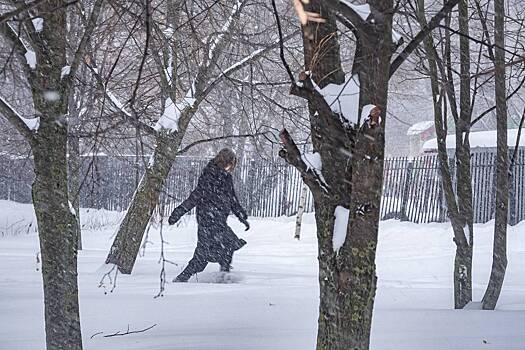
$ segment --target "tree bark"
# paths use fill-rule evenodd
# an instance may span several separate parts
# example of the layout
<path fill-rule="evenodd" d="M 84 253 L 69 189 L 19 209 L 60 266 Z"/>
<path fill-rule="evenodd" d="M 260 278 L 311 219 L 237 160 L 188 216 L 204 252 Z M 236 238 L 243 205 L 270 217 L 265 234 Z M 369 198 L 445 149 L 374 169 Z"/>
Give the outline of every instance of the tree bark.
<path fill-rule="evenodd" d="M 494 230 L 493 259 L 491 273 L 488 285 L 482 300 L 482 308 L 485 310 L 494 310 L 500 295 L 505 275 L 507 263 L 507 235 L 508 213 L 509 189 L 509 174 L 507 132 L 507 113 L 506 92 L 505 69 L 505 48 L 504 19 L 505 13 L 504 0 L 495 0 L 495 24 L 494 28 L 495 34 L 495 84 L 497 131 L 496 185 L 495 227 Z"/>
<path fill-rule="evenodd" d="M 37 219 L 41 252 L 43 285 L 44 291 L 46 344 L 47 350 L 72 349 L 82 349 L 82 343 L 79 310 L 77 274 L 77 254 L 78 242 L 76 217 L 70 208 L 68 181 L 67 143 L 68 135 L 67 114 L 70 90 L 61 80 L 61 68 L 66 65 L 66 9 L 60 0 L 44 2 L 38 9 L 43 15 L 45 23 L 38 41 L 34 40 L 37 61 L 36 68 L 30 76 L 34 106 L 40 115 L 40 124 L 32 145 L 34 160 L 35 179 L 32 188 L 33 203 Z M 57 99 L 46 97 L 48 90 L 57 94 Z"/>
<path fill-rule="evenodd" d="M 140 181 L 139 185 L 131 201 L 130 205 L 120 226 L 105 263 L 115 264 L 119 267 L 119 271 L 125 274 L 131 274 L 136 258 L 138 254 L 145 230 L 157 205 L 160 194 L 173 164 L 182 138 L 179 132 L 175 136 L 167 135 L 158 136 L 155 150 L 152 159 Z"/>
<path fill-rule="evenodd" d="M 35 179 L 32 189 L 33 203 L 37 218 L 42 262 L 42 271 L 44 291 L 46 346 L 47 350 L 76 349 L 82 349 L 82 344 L 79 311 L 77 276 L 77 250 L 78 246 L 77 227 L 77 221 L 69 206 L 67 168 L 67 127 L 59 125 L 54 122 L 48 123 L 43 123 L 39 129 L 35 147 L 33 147 Z"/>
<path fill-rule="evenodd" d="M 334 114 L 324 99 L 313 87 L 311 79 L 321 88 L 331 83 L 344 84 L 344 73 L 341 67 L 339 44 L 334 16 L 326 2 L 318 1 L 309 1 L 304 10 L 320 13 L 325 23 L 310 22 L 303 29 L 303 37 L 306 69 L 312 73 L 301 81 L 302 86 L 292 85 L 292 93 L 307 99 L 309 104 L 313 146 L 314 152 L 319 153 L 322 161 L 322 179 L 304 164 L 298 149 L 285 131 L 280 135 L 285 149 L 280 155 L 301 171 L 303 179 L 314 195 L 315 215 L 317 228 L 320 296 L 317 350 L 369 349 L 372 314 L 377 281 L 375 261 L 383 171 L 384 149 L 384 131 L 392 43 L 391 30 L 393 6 L 392 1 L 368 1 L 374 9 L 374 21 L 360 22 L 357 31 L 357 47 L 353 74 L 358 74 L 360 81 L 360 100 L 359 111 L 365 104 L 374 104 L 382 110 L 382 123 L 374 128 L 365 123 L 361 126 L 344 124 L 338 114 Z M 336 252 L 333 242 L 336 210 L 339 206 L 348 209 L 349 219 L 344 245 Z"/>
<path fill-rule="evenodd" d="M 81 173 L 80 144 L 80 140 L 78 136 L 73 133 L 75 132 L 70 130 L 68 138 L 68 166 L 69 174 L 68 172 L 69 184 L 69 195 L 73 209 L 74 209 L 76 218 L 76 226 L 78 242 L 78 250 L 82 250 L 82 240 L 80 220 L 80 179 Z"/>
<path fill-rule="evenodd" d="M 450 169 L 446 143 L 447 131 L 446 103 L 447 96 L 452 97 L 456 94 L 450 89 L 454 87 L 443 67 L 443 62 L 437 55 L 437 50 L 432 36 L 427 36 L 424 41 L 426 54 L 429 65 L 429 74 L 433 99 L 435 126 L 438 143 L 438 156 L 444 194 L 453 231 L 456 250 L 453 273 L 454 285 L 454 305 L 456 309 L 461 309 L 472 300 L 472 266 L 473 244 L 473 220 L 469 138 L 471 109 L 470 104 L 470 83 L 469 66 L 470 54 L 463 51 L 468 49 L 468 43 L 462 42 L 460 62 L 462 66 L 460 101 L 460 114 L 456 122 L 456 173 L 452 174 Z M 418 0 L 418 20 L 424 27 L 426 24 L 424 0 Z M 463 18 L 461 28 L 468 35 L 468 17 L 465 24 L 465 17 L 469 9 L 465 9 L 466 3 L 462 3 L 460 14 Z M 441 70 L 441 77 L 446 83 L 441 90 L 439 72 Z M 456 195 L 454 191 L 453 179 L 456 175 Z M 451 100 L 451 104 L 456 104 L 455 100 Z M 438 71 L 438 60 L 440 67 Z M 449 44 L 445 40 L 445 45 Z"/>

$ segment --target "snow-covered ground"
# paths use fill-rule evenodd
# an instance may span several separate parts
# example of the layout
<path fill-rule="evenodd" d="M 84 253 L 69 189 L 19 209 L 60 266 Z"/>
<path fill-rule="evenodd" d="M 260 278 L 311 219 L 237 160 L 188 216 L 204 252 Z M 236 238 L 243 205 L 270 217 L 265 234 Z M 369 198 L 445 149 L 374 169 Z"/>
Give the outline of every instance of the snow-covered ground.
<path fill-rule="evenodd" d="M 208 283 L 216 279 L 218 266 L 211 263 L 204 272 L 186 284 L 167 283 L 163 298 L 153 298 L 159 290 L 159 231 L 152 227 L 148 238 L 154 243 L 147 246 L 145 256 L 139 258 L 133 276 L 118 275 L 115 292 L 105 294 L 105 289 L 97 287 L 103 274 L 101 267 L 111 242 L 120 214 L 104 211 L 82 210 L 84 247 L 79 257 L 80 296 L 82 329 L 85 349 L 146 349 L 151 350 L 230 349 L 315 349 L 318 297 L 316 254 L 313 215 L 306 215 L 301 242 L 293 240 L 294 218 L 251 219 L 252 229 L 246 233 L 238 222 L 231 220 L 234 230 L 249 243 L 234 256 L 234 271 L 229 284 Z M 462 349 L 525 349 L 525 343 L 525 222 L 509 229 L 509 267 L 498 309 L 494 312 L 474 310 L 453 311 L 451 277 L 454 249 L 449 224 L 416 224 L 393 221 L 381 222 L 377 261 L 379 282 L 373 322 L 372 349 L 381 350 Z M 34 227 L 34 215 L 31 206 L 0 200 L 0 349 L 44 349 L 43 302 L 41 276 L 36 259 L 38 240 Z M 196 242 L 196 225 L 192 218 L 186 218 L 180 227 L 164 227 L 165 238 L 169 241 L 166 255 L 179 266 L 167 265 L 167 277 L 171 282 L 191 256 Z M 492 223 L 475 226 L 474 299 L 480 301 L 490 270 L 492 237 Z M 154 328 L 142 333 L 107 338 L 103 336 L 120 331 L 144 329 L 156 324 Z"/>

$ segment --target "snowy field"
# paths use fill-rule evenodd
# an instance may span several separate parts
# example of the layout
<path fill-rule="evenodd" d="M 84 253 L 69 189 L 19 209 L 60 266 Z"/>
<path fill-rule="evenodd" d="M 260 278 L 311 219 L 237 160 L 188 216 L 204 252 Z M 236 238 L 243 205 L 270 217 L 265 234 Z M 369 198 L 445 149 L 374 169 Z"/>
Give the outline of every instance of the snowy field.
<path fill-rule="evenodd" d="M 211 263 L 204 272 L 186 284 L 167 283 L 163 298 L 153 298 L 159 291 L 159 230 L 152 227 L 149 234 L 150 245 L 139 259 L 132 277 L 119 275 L 115 292 L 105 294 L 105 289 L 98 287 L 103 273 L 101 268 L 121 214 L 104 211 L 82 210 L 84 249 L 79 256 L 79 276 L 82 331 L 85 349 L 207 350 L 212 349 L 266 350 L 273 349 L 315 349 L 318 296 L 316 264 L 316 242 L 312 215 L 306 215 L 301 242 L 293 240 L 294 218 L 264 219 L 251 219 L 252 229 L 246 233 L 236 220 L 230 220 L 234 230 L 249 243 L 234 256 L 234 271 L 229 279 L 230 283 L 213 283 L 217 278 L 218 265 Z M 525 349 L 525 223 L 512 227 L 509 234 L 509 266 L 497 312 L 476 310 L 477 304 L 469 310 L 453 311 L 452 288 L 452 268 L 454 249 L 451 230 L 448 224 L 417 224 L 386 221 L 381 223 L 377 262 L 379 283 L 374 313 L 371 348 L 377 350 L 468 349 Z M 0 200 L 0 350 L 44 349 L 43 300 L 41 276 L 37 262 L 38 240 L 34 227 L 35 220 L 31 206 Z M 164 227 L 165 238 L 170 244 L 166 248 L 166 257 L 179 265 L 167 265 L 167 276 L 170 282 L 189 259 L 196 244 L 196 225 L 192 218 L 186 218 L 180 227 Z M 492 236 L 492 223 L 475 226 L 474 300 L 480 301 L 490 272 Z M 128 330 L 133 331 L 157 325 L 144 333 L 110 337 L 103 336 Z"/>

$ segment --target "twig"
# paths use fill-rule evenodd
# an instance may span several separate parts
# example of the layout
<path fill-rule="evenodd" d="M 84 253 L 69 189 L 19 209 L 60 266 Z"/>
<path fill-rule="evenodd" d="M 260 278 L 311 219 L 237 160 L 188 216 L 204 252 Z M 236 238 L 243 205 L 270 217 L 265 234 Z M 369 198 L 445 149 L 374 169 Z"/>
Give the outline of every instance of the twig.
<path fill-rule="evenodd" d="M 517 155 L 519 148 L 522 130 L 525 120 L 525 108 L 524 108 L 519 125 L 518 130 L 516 141 L 511 160 L 509 168 L 509 176 L 513 175 L 512 174 L 513 168 L 514 168 Z"/>
<path fill-rule="evenodd" d="M 128 323 L 128 326 L 126 332 L 122 333 L 119 331 L 115 333 L 102 336 L 106 338 L 118 336 L 123 336 L 131 334 L 142 333 L 148 331 L 158 325 L 156 324 L 154 324 L 146 328 L 139 330 L 134 331 L 130 331 L 130 327 Z M 103 332 L 97 332 L 90 337 L 90 339 L 92 339 L 97 335 L 103 334 Z"/>
<path fill-rule="evenodd" d="M 99 289 L 100 287 L 104 288 L 104 294 L 107 294 L 105 283 L 104 283 L 107 277 L 109 280 L 109 285 L 113 286 L 110 290 L 110 293 L 112 293 L 116 287 L 116 283 L 119 270 L 118 269 L 116 264 L 114 264 L 112 268 L 107 272 L 103 275 L 99 283 Z M 114 278 L 111 277 L 111 273 L 115 270 L 115 274 Z"/>
<path fill-rule="evenodd" d="M 284 53 L 284 49 L 283 36 L 281 24 L 276 5 L 275 0 L 272 0 L 272 5 L 274 12 L 275 17 L 278 30 L 279 37 L 280 55 L 281 60 L 289 76 L 291 81 L 294 85 L 296 84 L 293 73 L 292 72 L 290 68 L 290 67 L 286 61 Z"/>
<path fill-rule="evenodd" d="M 180 155 L 186 152 L 193 147 L 203 143 L 212 142 L 214 141 L 235 138 L 254 138 L 260 136 L 267 135 L 268 131 L 264 132 L 259 132 L 252 134 L 229 135 L 224 136 L 214 137 L 207 139 L 199 140 L 191 143 L 182 149 L 177 152 L 177 155 Z"/>

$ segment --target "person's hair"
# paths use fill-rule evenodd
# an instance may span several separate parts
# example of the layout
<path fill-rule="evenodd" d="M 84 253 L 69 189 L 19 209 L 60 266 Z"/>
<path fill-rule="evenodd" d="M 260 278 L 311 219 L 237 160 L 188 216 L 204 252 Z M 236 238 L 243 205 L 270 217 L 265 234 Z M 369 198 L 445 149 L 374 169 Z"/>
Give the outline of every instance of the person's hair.
<path fill-rule="evenodd" d="M 214 157 L 213 162 L 214 164 L 223 169 L 225 169 L 229 166 L 232 166 L 232 170 L 237 164 L 237 157 L 234 151 L 229 148 L 224 148 Z"/>

